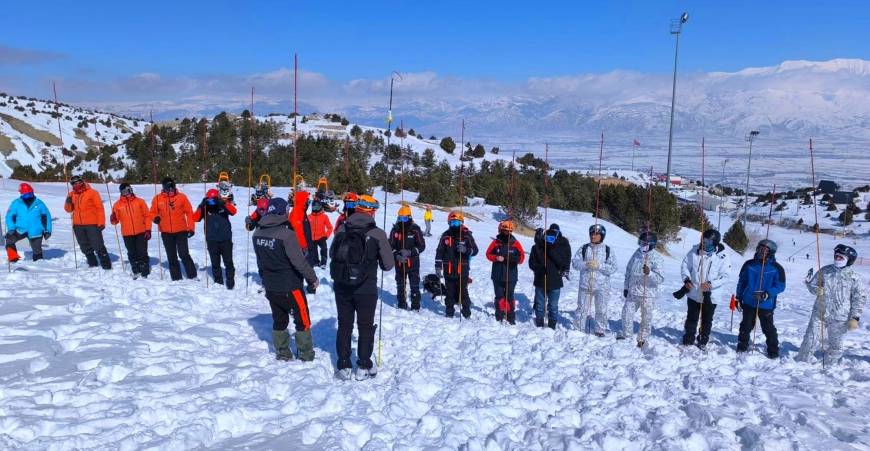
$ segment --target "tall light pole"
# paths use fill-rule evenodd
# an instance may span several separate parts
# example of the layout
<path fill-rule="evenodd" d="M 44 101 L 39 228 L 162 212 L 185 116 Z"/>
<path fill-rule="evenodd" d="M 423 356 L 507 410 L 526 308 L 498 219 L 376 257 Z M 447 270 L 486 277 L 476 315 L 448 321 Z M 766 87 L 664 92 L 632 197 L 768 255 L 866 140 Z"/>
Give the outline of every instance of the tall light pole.
<path fill-rule="evenodd" d="M 725 159 L 722 164 L 722 175 L 720 183 L 721 187 L 721 196 L 720 201 L 717 208 L 718 212 L 718 221 L 717 230 L 721 231 L 721 212 L 722 206 L 724 202 L 725 194 L 724 190 L 725 188 L 725 169 L 727 162 L 728 164 L 729 159 Z"/>
<path fill-rule="evenodd" d="M 668 150 L 666 176 L 667 191 L 670 191 L 670 180 L 672 155 L 673 129 L 675 102 L 675 97 L 677 73 L 679 39 L 683 26 L 688 20 L 688 12 L 683 12 L 680 18 L 671 21 L 670 33 L 675 35 L 675 49 L 674 68 L 672 88 L 672 96 L 669 133 Z"/>
<path fill-rule="evenodd" d="M 756 130 L 752 130 L 746 138 L 749 143 L 749 154 L 747 160 L 747 172 L 745 192 L 744 207 L 743 221 L 744 231 L 746 228 L 749 187 L 751 166 L 752 146 L 754 139 L 761 133 Z"/>

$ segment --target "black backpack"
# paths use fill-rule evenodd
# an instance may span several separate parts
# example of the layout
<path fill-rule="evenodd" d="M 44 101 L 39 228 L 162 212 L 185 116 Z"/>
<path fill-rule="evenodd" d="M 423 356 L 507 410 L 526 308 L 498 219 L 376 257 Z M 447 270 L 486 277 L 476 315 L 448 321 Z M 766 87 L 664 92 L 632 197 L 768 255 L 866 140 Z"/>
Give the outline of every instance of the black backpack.
<path fill-rule="evenodd" d="M 367 279 L 368 273 L 373 263 L 367 251 L 368 231 L 375 227 L 372 223 L 368 227 L 360 228 L 351 228 L 346 226 L 343 232 L 336 235 L 333 243 L 330 267 L 330 275 L 336 283 L 352 286 L 359 286 Z"/>

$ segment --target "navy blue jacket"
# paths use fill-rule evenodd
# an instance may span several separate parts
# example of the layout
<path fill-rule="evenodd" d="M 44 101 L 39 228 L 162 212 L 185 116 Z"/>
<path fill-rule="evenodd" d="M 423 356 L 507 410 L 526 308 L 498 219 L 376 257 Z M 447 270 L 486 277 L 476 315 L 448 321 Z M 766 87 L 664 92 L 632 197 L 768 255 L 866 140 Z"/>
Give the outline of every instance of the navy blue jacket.
<path fill-rule="evenodd" d="M 781 265 L 773 258 L 768 258 L 763 262 L 759 259 L 754 258 L 745 262 L 740 271 L 736 292 L 736 297 L 745 307 L 758 308 L 764 310 L 775 310 L 777 295 L 783 292 L 786 286 L 785 272 Z M 755 291 L 764 291 L 768 294 L 768 298 L 764 300 L 758 306 L 754 298 Z M 764 273 L 761 278 L 762 266 Z"/>

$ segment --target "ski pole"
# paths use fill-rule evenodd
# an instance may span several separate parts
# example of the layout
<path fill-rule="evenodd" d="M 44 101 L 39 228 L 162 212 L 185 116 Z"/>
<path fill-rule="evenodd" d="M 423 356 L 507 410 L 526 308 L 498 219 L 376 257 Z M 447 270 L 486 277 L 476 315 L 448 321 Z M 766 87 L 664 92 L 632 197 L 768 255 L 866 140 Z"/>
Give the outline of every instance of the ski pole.
<path fill-rule="evenodd" d="M 586 333 L 591 333 L 592 324 L 595 318 L 590 318 L 592 315 L 594 295 L 594 278 L 595 270 L 590 270 L 589 273 L 587 296 L 584 308 L 585 310 L 584 316 Z M 597 225 L 600 217 L 600 196 L 602 176 L 603 149 L 604 139 L 603 131 L 600 136 L 599 159 L 596 193 L 596 203 L 594 215 L 594 224 Z M 596 247 L 590 246 L 592 249 L 592 261 L 597 263 Z M 598 243 L 603 245 L 603 236 L 602 241 Z"/>
<path fill-rule="evenodd" d="M 703 242 L 703 238 L 706 220 L 704 209 L 704 193 L 706 190 L 705 183 L 705 138 L 702 136 L 701 155 L 702 189 L 699 197 L 700 201 L 699 211 L 700 229 L 701 235 L 698 247 L 699 261 L 698 279 L 700 296 L 699 309 L 699 326 L 698 331 L 699 337 L 704 337 L 704 305 L 705 297 L 702 285 L 704 284 L 704 259 L 705 255 Z"/>
<path fill-rule="evenodd" d="M 383 295 L 384 275 L 385 271 L 381 268 L 380 286 L 378 291 L 379 301 L 379 310 L 378 345 L 377 364 L 380 368 L 382 361 L 382 341 L 383 319 Z M 390 131 L 393 118 L 392 114 L 393 88 L 396 76 L 401 77 L 395 70 L 391 74 L 389 104 L 387 122 L 387 149 L 389 148 L 391 135 Z M 387 186 L 383 187 L 384 195 L 384 199 L 383 228 L 386 229 L 386 218 L 388 198 Z M 386 185 L 386 177 L 384 184 Z"/>
<path fill-rule="evenodd" d="M 156 186 L 157 168 L 157 160 L 154 148 L 155 133 L 156 125 L 153 120 L 153 113 L 149 112 L 151 124 L 150 135 L 150 144 L 149 144 L 152 156 L 152 182 L 154 190 L 154 197 L 152 204 L 156 203 L 158 194 Z M 162 262 L 161 233 L 159 223 L 157 226 L 157 239 L 155 243 L 158 250 L 158 264 L 160 271 L 160 277 L 163 281 L 164 273 Z"/>
<path fill-rule="evenodd" d="M 820 244 L 820 228 L 817 211 L 815 174 L 814 165 L 813 142 L 811 138 L 809 141 L 809 149 L 811 164 L 813 203 L 815 222 L 814 228 L 816 240 L 817 268 L 817 293 L 816 300 L 817 310 L 820 321 L 820 334 L 819 341 L 823 357 L 822 362 L 823 370 L 826 370 L 826 358 L 825 341 L 824 337 L 826 308 L 824 296 L 824 288 L 823 275 L 821 271 Z"/>
<path fill-rule="evenodd" d="M 205 118 L 203 121 L 203 142 L 202 177 L 204 194 L 203 199 L 207 199 L 207 182 L 206 182 L 208 174 L 207 162 L 208 142 L 208 124 Z M 203 233 L 204 268 L 203 269 L 206 288 L 209 287 L 208 273 L 209 257 L 207 246 L 207 217 L 208 213 L 205 205 L 202 205 Z M 212 266 L 212 270 L 214 273 L 214 269 Z"/>
<path fill-rule="evenodd" d="M 769 238 L 770 225 L 773 209 L 776 197 L 776 184 L 773 184 L 772 198 L 771 198 L 769 214 L 767 220 L 767 229 L 765 239 Z M 755 340 L 757 336 L 758 327 L 755 326 L 759 318 L 760 300 L 755 300 L 756 304 L 755 315 L 753 326 L 752 348 L 754 349 Z M 758 289 L 762 291 L 764 276 L 764 271 L 769 250 L 762 257 L 762 261 L 761 270 L 759 276 L 759 282 Z"/>
<path fill-rule="evenodd" d="M 255 123 L 254 118 L 254 88 L 252 85 L 251 92 L 251 106 L 249 118 L 248 154 L 248 197 L 246 218 L 250 218 L 250 202 L 252 186 L 252 144 L 251 144 L 254 131 L 254 127 Z M 251 236 L 251 230 L 247 230 L 245 273 L 245 292 L 248 293 L 249 285 L 250 263 L 249 252 L 252 239 Z"/>
<path fill-rule="evenodd" d="M 67 164 L 63 141 L 63 134 L 60 120 L 61 116 L 59 108 L 60 105 L 58 101 L 56 86 L 55 82 L 52 82 L 55 104 L 55 111 L 61 145 L 61 151 L 63 163 L 63 170 L 67 192 L 67 198 L 71 198 L 70 186 L 69 182 L 70 178 L 67 169 Z M 72 238 L 75 269 L 78 270 L 77 247 L 74 226 L 73 210 L 70 214 L 71 232 Z"/>
<path fill-rule="evenodd" d="M 126 273 L 122 251 L 118 231 L 118 224 L 113 224 L 114 228 L 119 255 L 120 260 L 122 268 L 122 272 Z M 110 207 L 110 211 L 114 209 L 114 204 L 112 200 L 108 183 L 105 173 L 103 173 L 103 181 L 105 185 Z"/>

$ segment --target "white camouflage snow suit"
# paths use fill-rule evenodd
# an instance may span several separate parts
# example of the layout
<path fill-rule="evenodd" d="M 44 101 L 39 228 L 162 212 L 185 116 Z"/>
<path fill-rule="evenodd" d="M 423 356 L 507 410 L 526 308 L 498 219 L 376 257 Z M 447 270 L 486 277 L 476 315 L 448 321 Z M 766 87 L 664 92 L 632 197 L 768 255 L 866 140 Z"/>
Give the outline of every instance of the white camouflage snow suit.
<path fill-rule="evenodd" d="M 579 280 L 578 303 L 575 319 L 575 328 L 585 330 L 584 325 L 589 323 L 589 318 L 592 314 L 593 302 L 595 311 L 593 319 L 591 321 L 595 334 L 603 334 L 607 327 L 607 303 L 610 292 L 610 277 L 617 271 L 617 263 L 612 247 L 608 253 L 605 243 L 595 244 L 589 243 L 579 248 L 572 259 L 572 267 L 579 272 Z M 594 260 L 598 265 L 597 269 L 588 268 L 587 264 Z M 584 247 L 586 250 L 584 258 Z"/>
<path fill-rule="evenodd" d="M 817 296 L 816 302 L 812 310 L 811 317 L 801 347 L 795 360 L 806 361 L 815 350 L 821 341 L 824 354 L 824 363 L 828 365 L 837 363 L 843 354 L 842 343 L 843 335 L 848 331 L 847 322 L 853 318 L 860 318 L 866 298 L 863 279 L 851 265 L 840 269 L 833 265 L 825 266 L 809 280 L 805 281 L 807 289 L 813 294 L 817 294 L 819 274 L 821 274 L 823 286 L 821 296 Z M 822 333 L 820 318 L 824 319 L 824 335 L 820 341 L 818 334 Z"/>
<path fill-rule="evenodd" d="M 660 286 L 664 279 L 661 256 L 655 249 L 645 253 L 638 249 L 631 257 L 626 267 L 624 283 L 624 289 L 627 293 L 622 312 L 622 330 L 618 336 L 625 339 L 633 334 L 633 328 L 634 316 L 637 310 L 641 309 L 641 320 L 639 332 L 637 339 L 639 343 L 646 340 L 650 333 L 654 302 Z M 644 275 L 643 270 L 644 263 L 651 269 L 649 275 Z M 644 290 L 644 281 L 647 285 Z"/>

